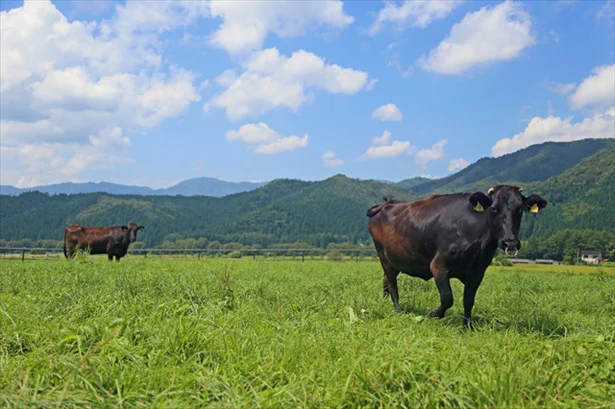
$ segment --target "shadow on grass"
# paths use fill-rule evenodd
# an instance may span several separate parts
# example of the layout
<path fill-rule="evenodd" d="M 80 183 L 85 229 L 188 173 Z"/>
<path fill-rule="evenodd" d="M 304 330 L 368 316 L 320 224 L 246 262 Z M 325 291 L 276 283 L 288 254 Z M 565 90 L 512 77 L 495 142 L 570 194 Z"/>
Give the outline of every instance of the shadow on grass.
<path fill-rule="evenodd" d="M 482 328 L 488 328 L 499 331 L 505 331 L 510 329 L 514 329 L 520 333 L 539 333 L 548 338 L 558 338 L 567 336 L 569 329 L 555 318 L 551 315 L 536 311 L 529 314 L 521 314 L 513 316 L 490 316 L 474 315 L 471 320 L 473 330 L 479 330 Z M 453 313 L 449 310 L 443 319 L 438 319 L 429 317 L 429 312 L 434 308 L 428 308 L 415 305 L 411 303 L 400 303 L 401 310 L 401 314 L 406 314 L 425 317 L 425 319 L 433 320 L 447 327 L 456 327 L 463 328 L 463 315 L 459 313 Z M 389 298 L 390 307 L 393 309 L 393 305 Z M 385 318 L 383 316 L 372 318 Z"/>
<path fill-rule="evenodd" d="M 426 317 L 424 318 L 428 318 L 429 313 L 431 309 L 423 307 L 419 307 L 409 303 L 400 303 L 401 313 L 404 314 L 408 314 L 421 315 Z M 392 310 L 394 308 L 392 302 L 391 301 L 391 306 Z"/>
<path fill-rule="evenodd" d="M 531 315 L 518 316 L 510 319 L 495 317 L 486 317 L 479 315 L 472 317 L 471 322 L 474 331 L 479 331 L 484 328 L 488 328 L 498 331 L 505 331 L 510 329 L 514 329 L 521 334 L 538 333 L 548 338 L 559 338 L 567 336 L 568 332 L 568 328 L 552 317 L 542 314 L 533 314 Z M 460 314 L 455 314 L 451 316 L 447 315 L 442 321 L 442 325 L 453 327 L 462 327 L 463 323 L 463 316 Z"/>

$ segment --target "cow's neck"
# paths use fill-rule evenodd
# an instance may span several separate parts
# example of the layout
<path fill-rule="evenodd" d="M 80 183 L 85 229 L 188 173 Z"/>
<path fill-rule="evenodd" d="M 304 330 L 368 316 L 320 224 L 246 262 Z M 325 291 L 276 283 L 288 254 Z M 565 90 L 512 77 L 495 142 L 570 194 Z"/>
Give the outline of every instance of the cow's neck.
<path fill-rule="evenodd" d="M 499 237 L 500 233 L 496 226 L 497 226 L 494 219 L 494 216 L 491 210 L 489 210 L 487 221 L 487 231 L 481 244 L 481 247 L 484 253 L 489 254 L 495 255 L 498 245 Z"/>

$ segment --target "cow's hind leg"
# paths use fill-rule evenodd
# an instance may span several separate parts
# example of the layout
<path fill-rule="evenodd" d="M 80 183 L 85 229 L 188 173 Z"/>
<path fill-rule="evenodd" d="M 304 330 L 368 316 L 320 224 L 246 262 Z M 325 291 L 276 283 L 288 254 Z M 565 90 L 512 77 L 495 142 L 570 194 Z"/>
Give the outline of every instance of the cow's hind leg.
<path fill-rule="evenodd" d="M 453 306 L 453 295 L 450 283 L 449 271 L 440 260 L 436 256 L 429 266 L 432 273 L 440 295 L 440 306 L 436 309 L 429 312 L 430 317 L 443 318 L 447 310 Z"/>
<path fill-rule="evenodd" d="M 108 254 L 108 261 L 113 261 L 113 254 Z"/>
<path fill-rule="evenodd" d="M 383 277 L 383 295 L 385 296 L 390 295 L 394 304 L 395 310 L 398 314 L 401 310 L 398 299 L 399 297 L 398 291 L 397 278 L 400 271 L 391 266 L 388 262 L 381 259 L 381 264 L 384 272 Z"/>
<path fill-rule="evenodd" d="M 383 297 L 387 298 L 390 294 L 388 286 L 389 286 L 386 274 L 383 274 Z"/>

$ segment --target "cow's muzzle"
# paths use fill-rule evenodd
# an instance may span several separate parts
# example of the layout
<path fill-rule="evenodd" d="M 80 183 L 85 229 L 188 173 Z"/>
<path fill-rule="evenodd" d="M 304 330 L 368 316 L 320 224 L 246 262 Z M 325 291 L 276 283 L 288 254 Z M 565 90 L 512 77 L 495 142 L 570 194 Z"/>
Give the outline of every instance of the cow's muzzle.
<path fill-rule="evenodd" d="M 506 247 L 505 250 L 505 254 L 509 257 L 516 257 L 519 251 L 517 248 L 513 248 L 514 252 L 512 255 L 510 252 L 510 247 Z"/>
<path fill-rule="evenodd" d="M 520 242 L 517 240 L 505 240 L 502 247 L 504 250 L 506 255 L 510 257 L 516 257 L 518 253 L 521 246 L 520 247 Z"/>

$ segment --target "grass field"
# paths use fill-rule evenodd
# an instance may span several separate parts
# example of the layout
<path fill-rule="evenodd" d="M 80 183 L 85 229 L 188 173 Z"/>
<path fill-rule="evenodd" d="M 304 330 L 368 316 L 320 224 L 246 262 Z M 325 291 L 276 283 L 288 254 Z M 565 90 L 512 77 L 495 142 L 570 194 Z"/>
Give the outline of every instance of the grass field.
<path fill-rule="evenodd" d="M 380 266 L 374 262 L 279 261 L 206 259 L 200 260 L 154 260 L 132 257 L 111 264 L 101 257 L 82 257 L 74 260 L 0 261 L 0 407 L 39 408 L 74 407 L 119 408 L 146 407 L 274 408 L 375 407 L 439 408 L 615 408 L 615 274 L 612 268 L 556 266 L 523 266 L 490 269 L 478 292 L 475 310 L 475 331 L 462 330 L 461 284 L 454 280 L 455 305 L 441 321 L 424 317 L 439 301 L 434 283 L 404 276 L 399 279 L 403 314 L 394 314 L 392 302 L 382 298 Z"/>

